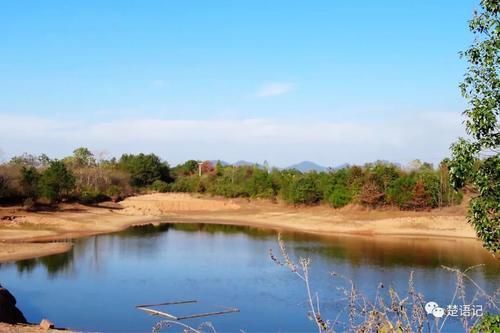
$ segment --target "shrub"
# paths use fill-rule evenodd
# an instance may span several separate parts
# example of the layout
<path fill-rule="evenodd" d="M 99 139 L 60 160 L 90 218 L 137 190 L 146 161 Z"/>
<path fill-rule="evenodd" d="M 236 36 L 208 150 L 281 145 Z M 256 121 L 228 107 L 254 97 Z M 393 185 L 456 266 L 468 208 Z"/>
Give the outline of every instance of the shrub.
<path fill-rule="evenodd" d="M 0 203 L 12 202 L 16 201 L 22 197 L 22 187 L 20 183 L 20 167 L 16 165 L 8 164 L 0 165 Z"/>
<path fill-rule="evenodd" d="M 85 204 L 92 204 L 106 201 L 110 200 L 110 197 L 100 192 L 92 190 L 86 190 L 81 192 L 79 201 Z"/>
<path fill-rule="evenodd" d="M 361 190 L 359 197 L 361 203 L 368 206 L 374 207 L 379 206 L 383 203 L 384 199 L 384 194 L 374 182 L 369 182 L 364 184 Z"/>
<path fill-rule="evenodd" d="M 344 186 L 336 186 L 331 193 L 328 198 L 328 201 L 331 206 L 335 208 L 339 208 L 344 206 L 350 203 L 352 199 L 352 195 L 348 189 Z"/>
<path fill-rule="evenodd" d="M 46 198 L 51 202 L 56 202 L 60 200 L 63 195 L 67 195 L 75 186 L 75 178 L 71 172 L 66 167 L 63 162 L 59 161 L 51 161 L 49 166 L 42 174 L 40 178 L 39 185 L 39 191 L 42 197 Z"/>
<path fill-rule="evenodd" d="M 8 198 L 12 195 L 11 194 L 12 191 L 9 185 L 9 180 L 7 176 L 3 175 L 0 174 L 0 199 Z"/>
<path fill-rule="evenodd" d="M 489 314 L 485 314 L 479 322 L 472 328 L 471 333 L 493 332 L 499 332 L 497 331 L 500 327 L 500 315 Z"/>
<path fill-rule="evenodd" d="M 312 177 L 308 175 L 300 178 L 292 183 L 289 196 L 289 201 L 294 204 L 315 204 L 319 202 L 322 198 L 322 194 L 317 185 Z"/>
<path fill-rule="evenodd" d="M 415 184 L 415 180 L 413 176 L 404 175 L 399 178 L 393 181 L 389 186 L 387 193 L 387 202 L 391 204 L 395 205 L 402 209 L 406 209 L 410 207 L 410 203 L 412 199 L 413 195 L 413 191 Z"/>
<path fill-rule="evenodd" d="M 248 184 L 250 196 L 254 197 L 265 198 L 273 198 L 276 194 L 276 186 L 273 182 L 271 176 L 267 171 L 268 170 L 255 169 L 252 175 L 249 180 L 249 184 Z"/>
<path fill-rule="evenodd" d="M 110 185 L 106 190 L 105 194 L 111 197 L 116 196 L 118 196 L 122 194 L 121 188 L 119 186 L 115 185 Z"/>
<path fill-rule="evenodd" d="M 426 207 L 434 208 L 439 206 L 440 201 L 440 197 L 442 196 L 440 185 L 440 180 L 438 174 L 432 171 L 428 171 L 424 170 L 419 176 L 424 186 L 427 198 L 427 202 L 425 203 Z"/>
<path fill-rule="evenodd" d="M 170 185 L 167 183 L 161 180 L 155 180 L 150 187 L 153 191 L 161 192 L 162 193 L 169 192 L 170 188 Z"/>
<path fill-rule="evenodd" d="M 199 185 L 200 181 L 198 176 L 193 176 L 191 177 L 183 177 L 177 178 L 175 182 L 171 184 L 171 190 L 174 192 L 198 192 Z"/>
<path fill-rule="evenodd" d="M 198 167 L 199 169 L 198 161 L 194 160 L 189 160 L 182 164 L 181 164 L 177 166 L 172 170 L 176 176 L 190 176 L 198 174 Z"/>
<path fill-rule="evenodd" d="M 415 185 L 413 190 L 413 194 L 411 202 L 412 207 L 415 209 L 420 210 L 430 206 L 430 201 L 431 199 L 429 195 L 426 190 L 424 182 L 422 180 L 418 180 Z"/>
<path fill-rule="evenodd" d="M 36 168 L 31 166 L 29 167 L 23 166 L 21 169 L 21 184 L 23 191 L 23 195 L 32 198 L 36 198 L 38 194 L 38 183 L 40 176 Z"/>
<path fill-rule="evenodd" d="M 131 185 L 138 187 L 150 185 L 156 180 L 171 181 L 170 172 L 168 164 L 161 161 L 159 157 L 154 154 L 149 154 L 147 155 L 142 153 L 137 155 L 129 154 L 125 154 L 121 156 L 119 163 L 120 168 L 130 173 L 131 177 Z"/>

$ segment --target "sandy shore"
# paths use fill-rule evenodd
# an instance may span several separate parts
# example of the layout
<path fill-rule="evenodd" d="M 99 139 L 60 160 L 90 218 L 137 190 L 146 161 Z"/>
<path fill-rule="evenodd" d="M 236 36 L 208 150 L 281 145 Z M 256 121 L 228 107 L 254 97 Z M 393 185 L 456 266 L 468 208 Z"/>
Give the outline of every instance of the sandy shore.
<path fill-rule="evenodd" d="M 38 325 L 24 325 L 22 324 L 12 325 L 4 323 L 0 323 L 0 332 L 5 333 L 38 333 L 42 332 L 47 333 L 59 333 L 63 332 L 67 333 L 71 333 L 71 332 L 67 330 L 55 329 L 51 329 L 45 330 L 41 329 Z"/>
<path fill-rule="evenodd" d="M 74 238 L 118 231 L 137 224 L 167 222 L 195 222 L 242 225 L 308 232 L 325 235 L 342 233 L 375 236 L 390 236 L 475 238 L 474 230 L 466 221 L 465 208 L 461 206 L 426 212 L 406 212 L 390 209 L 373 211 L 354 206 L 336 210 L 325 206 L 296 208 L 281 204 L 275 204 L 268 201 L 216 199 L 192 196 L 187 194 L 152 194 L 128 198 L 118 205 L 105 205 L 98 207 L 92 207 L 75 204 L 63 204 L 56 211 L 27 212 L 18 207 L 0 207 L 0 262 L 30 258 L 67 251 L 71 247 L 70 243 L 60 241 Z M 56 241 L 60 242 L 46 243 L 35 243 L 42 241 Z"/>

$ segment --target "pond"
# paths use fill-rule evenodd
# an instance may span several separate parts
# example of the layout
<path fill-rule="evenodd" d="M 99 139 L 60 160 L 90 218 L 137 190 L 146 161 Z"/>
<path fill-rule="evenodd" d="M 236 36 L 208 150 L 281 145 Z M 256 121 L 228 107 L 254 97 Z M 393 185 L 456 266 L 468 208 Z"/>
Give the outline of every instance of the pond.
<path fill-rule="evenodd" d="M 201 318 L 185 321 L 194 326 L 208 320 L 221 332 L 301 332 L 314 332 L 314 324 L 308 317 L 306 294 L 303 282 L 288 270 L 272 261 L 269 252 L 270 248 L 278 257 L 277 231 L 235 226 L 202 224 L 164 224 L 155 226 L 134 227 L 118 233 L 75 240 L 75 247 L 67 253 L 0 265 L 0 282 L 18 298 L 18 305 L 29 321 L 38 322 L 43 318 L 49 318 L 59 326 L 88 331 L 123 332 L 148 332 L 158 319 L 136 309 L 134 305 L 169 301 L 197 299 L 199 304 L 157 309 L 180 314 L 218 310 L 220 306 L 237 307 L 241 311 L 205 319 Z M 340 236 L 325 237 L 286 232 L 283 237 L 291 257 L 307 257 L 311 259 L 311 286 L 318 293 L 323 317 L 333 319 L 347 320 L 345 311 L 346 304 L 341 287 L 347 286 L 346 282 L 330 274 L 335 272 L 352 280 L 358 290 L 371 300 L 380 283 L 386 286 L 386 290 L 391 286 L 403 295 L 407 292 L 409 275 L 413 270 L 416 289 L 424 295 L 426 301 L 432 300 L 440 304 L 450 304 L 455 289 L 455 276 L 440 265 L 463 269 L 478 264 L 485 265 L 470 271 L 470 276 L 490 294 L 499 287 L 500 265 L 476 241 L 464 239 L 446 239 Z M 443 331 L 457 331 L 460 326 L 457 318 L 451 318 Z"/>

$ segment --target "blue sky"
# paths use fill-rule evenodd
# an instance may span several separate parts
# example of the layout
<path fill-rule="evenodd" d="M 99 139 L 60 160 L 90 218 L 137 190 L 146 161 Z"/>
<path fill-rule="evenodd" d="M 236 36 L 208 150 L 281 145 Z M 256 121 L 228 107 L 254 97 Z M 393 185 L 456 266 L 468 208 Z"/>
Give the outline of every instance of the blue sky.
<path fill-rule="evenodd" d="M 466 105 L 457 88 L 467 65 L 457 55 L 473 41 L 467 25 L 477 1 L 262 1 L 5 1 L 0 4 L 0 145 L 4 158 L 27 151 L 62 157 L 81 145 L 113 155 L 129 151 L 155 152 L 173 164 L 190 158 L 263 161 L 282 166 L 306 159 L 327 165 L 364 162 L 381 159 L 406 163 L 414 158 L 437 162 L 447 155 L 450 143 L 463 132 L 460 113 Z"/>

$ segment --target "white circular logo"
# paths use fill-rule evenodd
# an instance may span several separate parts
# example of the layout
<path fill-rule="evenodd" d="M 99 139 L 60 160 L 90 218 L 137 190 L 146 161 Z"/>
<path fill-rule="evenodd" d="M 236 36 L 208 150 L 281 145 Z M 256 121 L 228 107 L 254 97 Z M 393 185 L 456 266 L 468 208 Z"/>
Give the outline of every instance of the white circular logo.
<path fill-rule="evenodd" d="M 432 301 L 431 301 L 427 303 L 426 303 L 424 308 L 427 313 L 427 314 L 431 314 L 435 308 L 438 308 L 438 304 L 436 302 Z"/>
<path fill-rule="evenodd" d="M 436 318 L 440 318 L 444 316 L 444 312 L 445 312 L 443 308 L 439 307 L 435 307 L 432 311 L 432 313 Z"/>

